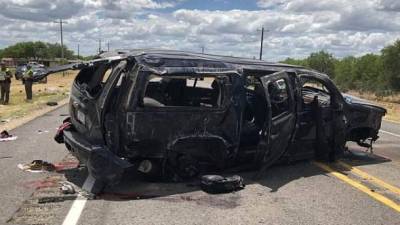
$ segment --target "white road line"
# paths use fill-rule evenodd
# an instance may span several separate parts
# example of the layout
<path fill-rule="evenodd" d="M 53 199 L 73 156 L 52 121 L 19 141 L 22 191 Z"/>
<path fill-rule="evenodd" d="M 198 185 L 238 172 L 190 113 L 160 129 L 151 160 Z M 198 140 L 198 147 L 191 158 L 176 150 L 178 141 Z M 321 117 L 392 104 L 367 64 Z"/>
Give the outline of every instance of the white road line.
<path fill-rule="evenodd" d="M 400 124 L 400 122 L 392 120 L 384 119 L 383 120 L 383 121 L 396 124 Z"/>
<path fill-rule="evenodd" d="M 378 131 L 386 134 L 388 134 L 398 137 L 400 137 L 400 135 L 398 134 L 393 133 L 386 131 L 382 130 Z"/>
<path fill-rule="evenodd" d="M 79 195 L 74 201 L 67 215 L 64 220 L 62 225 L 76 225 L 84 208 L 87 201 L 87 198 L 83 196 Z M 84 183 L 82 188 L 85 190 L 90 191 L 93 187 L 95 180 L 92 176 L 89 175 L 86 179 Z"/>

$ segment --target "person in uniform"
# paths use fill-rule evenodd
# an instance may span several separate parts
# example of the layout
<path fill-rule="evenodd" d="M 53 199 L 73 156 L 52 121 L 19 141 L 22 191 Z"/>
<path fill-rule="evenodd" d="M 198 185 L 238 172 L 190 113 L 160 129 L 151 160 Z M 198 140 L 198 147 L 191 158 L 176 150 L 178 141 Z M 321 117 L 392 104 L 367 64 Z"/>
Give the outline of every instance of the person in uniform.
<path fill-rule="evenodd" d="M 0 96 L 0 103 L 6 105 L 9 103 L 9 96 L 10 92 L 11 78 L 12 76 L 10 70 L 7 68 L 6 67 L 4 63 L 1 63 L 0 76 Z"/>
<path fill-rule="evenodd" d="M 28 101 L 32 100 L 32 93 L 33 77 L 33 73 L 32 69 L 30 65 L 27 65 L 27 69 L 23 74 L 23 80 L 25 87 L 26 96 L 26 100 Z"/>

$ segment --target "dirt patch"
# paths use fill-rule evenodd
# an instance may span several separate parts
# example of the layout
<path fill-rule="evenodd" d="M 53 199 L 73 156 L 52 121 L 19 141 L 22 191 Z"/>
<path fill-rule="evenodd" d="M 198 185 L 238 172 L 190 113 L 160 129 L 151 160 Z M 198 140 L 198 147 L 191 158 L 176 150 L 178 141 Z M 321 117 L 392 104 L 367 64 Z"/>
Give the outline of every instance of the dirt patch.
<path fill-rule="evenodd" d="M 76 71 L 65 73 L 64 77 L 62 73 L 50 75 L 46 84 L 36 83 L 33 86 L 33 100 L 29 102 L 25 101 L 25 93 L 24 86 L 20 80 L 13 79 L 11 85 L 10 101 L 8 105 L 0 105 L 0 129 L 6 129 L 10 130 L 32 119 L 66 103 L 68 98 L 71 85 L 77 73 Z M 47 102 L 55 102 L 59 104 L 56 106 L 48 106 Z M 25 121 L 25 122 L 17 122 L 20 120 Z M 14 125 L 15 122 L 18 125 Z"/>
<path fill-rule="evenodd" d="M 0 119 L 0 131 L 3 130 L 8 130 L 8 131 L 16 128 L 40 116 L 44 115 L 49 112 L 63 106 L 68 103 L 69 99 L 67 98 L 59 101 L 57 106 L 56 107 L 48 106 L 44 106 L 38 109 L 34 109 L 28 114 L 22 115 L 24 116 L 13 117 L 3 121 L 2 123 Z"/>

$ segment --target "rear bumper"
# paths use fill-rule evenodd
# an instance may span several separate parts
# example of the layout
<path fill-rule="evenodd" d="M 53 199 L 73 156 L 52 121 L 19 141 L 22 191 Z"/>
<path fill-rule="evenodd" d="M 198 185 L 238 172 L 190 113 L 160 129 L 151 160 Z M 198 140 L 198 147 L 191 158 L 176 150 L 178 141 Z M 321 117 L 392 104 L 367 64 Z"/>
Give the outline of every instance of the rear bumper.
<path fill-rule="evenodd" d="M 133 165 L 131 163 L 118 157 L 105 146 L 101 145 L 94 145 L 88 142 L 82 135 L 75 131 L 69 130 L 64 130 L 63 135 L 64 141 L 67 148 L 80 162 L 86 165 L 90 174 L 95 178 L 103 182 L 110 183 L 117 183 L 121 178 L 125 170 L 131 167 Z"/>
<path fill-rule="evenodd" d="M 92 145 L 78 134 L 77 132 L 64 130 L 63 133 L 64 142 L 68 150 L 76 157 L 77 157 L 80 162 L 86 164 L 91 153 L 92 151 L 93 153 Z"/>

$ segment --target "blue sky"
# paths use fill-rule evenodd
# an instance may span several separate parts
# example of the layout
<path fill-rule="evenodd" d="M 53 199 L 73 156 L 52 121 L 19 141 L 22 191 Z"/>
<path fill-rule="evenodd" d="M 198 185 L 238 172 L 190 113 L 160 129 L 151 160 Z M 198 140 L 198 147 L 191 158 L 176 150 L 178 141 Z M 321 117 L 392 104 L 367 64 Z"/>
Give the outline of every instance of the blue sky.
<path fill-rule="evenodd" d="M 257 57 L 259 53 L 260 37 L 259 29 L 263 26 L 269 30 L 265 35 L 264 47 L 265 59 L 269 61 L 278 61 L 288 57 L 301 58 L 320 50 L 328 51 L 338 57 L 371 53 L 377 53 L 385 46 L 393 42 L 400 37 L 400 0 L 331 0 L 327 1 L 315 0 L 255 0 L 251 1 L 239 0 L 230 1 L 224 0 L 59 0 L 0 0 L 0 49 L 17 42 L 41 40 L 54 43 L 60 41 L 59 28 L 53 21 L 61 18 L 68 23 L 64 25 L 64 42 L 71 50 L 76 50 L 78 44 L 83 55 L 97 54 L 99 39 L 104 43 L 110 43 L 111 49 L 126 48 L 157 48 L 199 51 L 203 45 L 207 53 L 240 56 L 249 58 Z"/>

